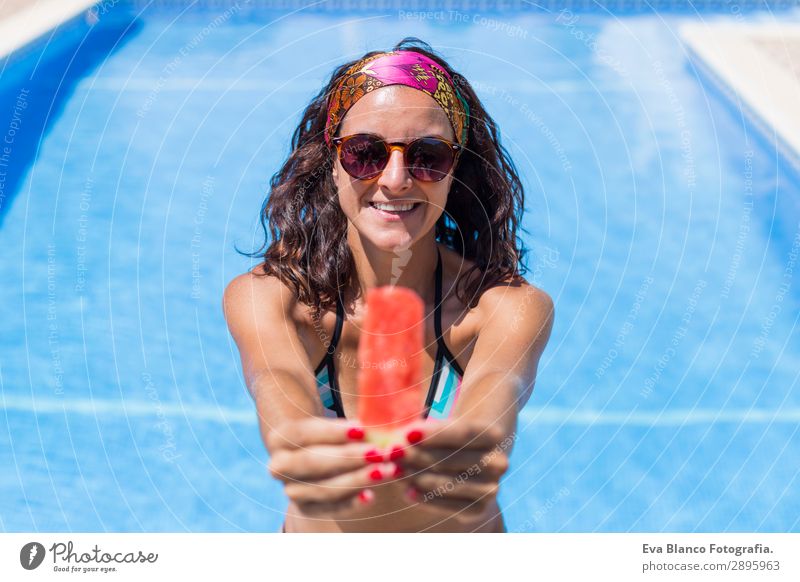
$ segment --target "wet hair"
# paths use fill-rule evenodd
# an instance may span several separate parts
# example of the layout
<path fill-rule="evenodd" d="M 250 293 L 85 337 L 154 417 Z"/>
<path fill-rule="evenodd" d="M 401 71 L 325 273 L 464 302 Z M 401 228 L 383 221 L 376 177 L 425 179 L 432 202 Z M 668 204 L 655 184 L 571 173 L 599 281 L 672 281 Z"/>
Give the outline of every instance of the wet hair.
<path fill-rule="evenodd" d="M 348 289 L 358 290 L 355 263 L 346 237 L 347 220 L 338 203 L 337 189 L 332 174 L 336 151 L 326 145 L 324 138 L 328 97 L 346 71 L 360 59 L 336 67 L 327 84 L 305 109 L 300 123 L 293 133 L 290 154 L 278 172 L 270 180 L 270 191 L 262 207 L 260 218 L 266 241 L 257 251 L 244 255 L 264 258 L 263 274 L 275 276 L 294 291 L 299 301 L 312 307 L 317 318 L 322 311 L 335 309 L 337 294 Z M 500 283 L 518 281 L 525 249 L 517 234 L 524 206 L 524 191 L 512 160 L 499 140 L 497 126 L 487 113 L 468 81 L 456 72 L 424 42 L 414 37 L 406 37 L 391 50 L 411 50 L 425 54 L 445 69 L 468 104 L 470 113 L 467 140 L 455 170 L 445 209 L 435 226 L 435 239 L 476 264 L 459 275 L 455 293 L 466 306 L 474 307 L 484 291 Z M 360 58 L 366 58 L 384 51 L 371 51 Z"/>

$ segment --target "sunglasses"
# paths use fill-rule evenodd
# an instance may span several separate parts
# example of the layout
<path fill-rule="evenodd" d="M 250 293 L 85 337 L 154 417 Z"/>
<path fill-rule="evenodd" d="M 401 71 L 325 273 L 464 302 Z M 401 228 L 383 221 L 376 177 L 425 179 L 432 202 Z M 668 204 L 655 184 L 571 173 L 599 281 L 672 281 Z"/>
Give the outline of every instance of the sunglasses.
<path fill-rule="evenodd" d="M 367 180 L 377 177 L 387 166 L 392 150 L 399 149 L 403 152 L 405 164 L 412 177 L 422 182 L 436 182 L 444 179 L 453 167 L 462 149 L 459 145 L 437 137 L 422 137 L 405 144 L 400 142 L 390 143 L 373 134 L 355 134 L 349 136 L 332 138 L 332 142 L 335 146 L 342 167 L 351 176 L 360 180 Z"/>

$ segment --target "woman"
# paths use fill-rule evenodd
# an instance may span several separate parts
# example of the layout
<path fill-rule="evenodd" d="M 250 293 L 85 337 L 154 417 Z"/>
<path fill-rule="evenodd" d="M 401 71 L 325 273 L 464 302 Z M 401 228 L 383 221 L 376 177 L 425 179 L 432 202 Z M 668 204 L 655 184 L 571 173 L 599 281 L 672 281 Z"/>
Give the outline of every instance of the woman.
<path fill-rule="evenodd" d="M 531 395 L 538 362 L 552 327 L 553 307 L 549 295 L 529 285 L 517 272 L 522 255 L 515 233 L 523 207 L 523 191 L 512 162 L 499 143 L 497 131 L 468 82 L 418 39 L 408 38 L 388 52 L 372 52 L 337 69 L 326 86 L 309 105 L 293 137 L 291 155 L 271 182 L 271 191 L 263 209 L 262 224 L 272 234 L 261 265 L 233 280 L 225 290 L 223 305 L 230 331 L 240 351 L 246 383 L 255 401 L 273 476 L 283 482 L 290 501 L 283 532 L 409 531 L 505 531 L 496 497 L 499 479 L 507 469 L 518 413 Z M 430 379 L 425 418 L 409 426 L 405 440 L 380 451 L 368 444 L 356 419 L 357 348 L 366 290 L 386 284 L 413 288 L 427 304 L 425 371 Z"/>

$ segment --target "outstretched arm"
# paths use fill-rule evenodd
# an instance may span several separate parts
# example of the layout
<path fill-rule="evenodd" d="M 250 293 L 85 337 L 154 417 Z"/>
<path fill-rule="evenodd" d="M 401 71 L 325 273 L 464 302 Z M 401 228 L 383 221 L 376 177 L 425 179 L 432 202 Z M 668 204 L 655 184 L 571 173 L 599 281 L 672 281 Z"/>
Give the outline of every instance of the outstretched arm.
<path fill-rule="evenodd" d="M 375 485 L 374 468 L 368 461 L 368 454 L 373 447 L 368 443 L 359 441 L 364 433 L 347 420 L 322 418 L 322 406 L 316 393 L 314 376 L 307 354 L 299 338 L 292 314 L 295 298 L 278 280 L 271 277 L 260 277 L 247 273 L 236 278 L 226 288 L 223 303 L 226 320 L 240 352 L 245 380 L 256 405 L 261 433 L 270 457 L 269 469 L 272 476 L 285 484 L 284 492 L 304 515 L 330 518 L 349 516 L 370 500 L 363 495 L 368 486 Z M 377 466 L 382 480 L 392 475 L 396 467 L 389 462 Z"/>
<path fill-rule="evenodd" d="M 455 405 L 454 416 L 471 419 L 483 423 L 487 426 L 496 426 L 506 437 L 514 432 L 518 411 L 522 409 L 529 399 L 533 389 L 540 358 L 549 339 L 553 323 L 554 309 L 552 299 L 544 292 L 528 284 L 517 287 L 496 287 L 486 292 L 480 302 L 482 324 L 471 359 L 466 369 L 459 398 Z"/>
<path fill-rule="evenodd" d="M 275 427 L 290 420 L 322 415 L 321 405 L 314 389 L 314 378 L 311 364 L 299 338 L 291 313 L 295 300 L 291 291 L 275 278 L 246 273 L 233 279 L 224 290 L 223 309 L 229 330 L 238 347 L 245 381 L 257 408 L 261 431 L 266 443 L 267 434 Z"/>
<path fill-rule="evenodd" d="M 539 360 L 550 336 L 554 311 L 552 301 L 546 293 L 527 285 L 515 287 L 499 287 L 486 292 L 480 302 L 482 324 L 473 353 L 462 380 L 462 387 L 451 418 L 447 420 L 419 422 L 409 428 L 409 432 L 417 431 L 412 440 L 416 443 L 408 448 L 404 462 L 415 475 L 411 482 L 418 491 L 418 497 L 429 507 L 453 513 L 462 520 L 479 519 L 494 505 L 500 479 L 508 467 L 508 460 L 514 440 L 518 413 L 528 400 L 533 388 Z"/>

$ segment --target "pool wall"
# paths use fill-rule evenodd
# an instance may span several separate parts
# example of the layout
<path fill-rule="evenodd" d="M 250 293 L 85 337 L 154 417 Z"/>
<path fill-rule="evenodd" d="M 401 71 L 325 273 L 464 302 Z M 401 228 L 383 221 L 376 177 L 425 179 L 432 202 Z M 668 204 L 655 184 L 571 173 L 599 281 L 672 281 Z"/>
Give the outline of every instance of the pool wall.
<path fill-rule="evenodd" d="M 185 8 L 190 5 L 194 8 L 207 8 L 218 9 L 237 4 L 254 9 L 301 10 L 314 12 L 371 11 L 399 10 L 410 11 L 443 11 L 493 12 L 507 11 L 530 12 L 556 12 L 563 9 L 580 12 L 618 13 L 637 12 L 685 12 L 775 10 L 797 7 L 800 3 L 796 0 L 693 0 L 547 0 L 534 2 L 530 0 L 396 0 L 330 0 L 323 2 L 306 0 L 127 0 L 131 4 L 141 9 L 160 8 Z M 117 4 L 112 0 L 108 0 L 100 4 Z"/>

